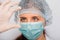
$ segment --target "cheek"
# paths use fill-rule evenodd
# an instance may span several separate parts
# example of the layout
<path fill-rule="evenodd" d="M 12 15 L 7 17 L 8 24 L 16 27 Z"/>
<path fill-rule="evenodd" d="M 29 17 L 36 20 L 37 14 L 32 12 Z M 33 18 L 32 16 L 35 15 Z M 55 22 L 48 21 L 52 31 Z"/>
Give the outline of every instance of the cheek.
<path fill-rule="evenodd" d="M 46 20 L 43 18 L 41 18 L 38 20 L 44 22 Z"/>
<path fill-rule="evenodd" d="M 46 24 L 46 22 L 44 18 L 41 18 L 38 20 L 44 23 L 44 27 Z"/>

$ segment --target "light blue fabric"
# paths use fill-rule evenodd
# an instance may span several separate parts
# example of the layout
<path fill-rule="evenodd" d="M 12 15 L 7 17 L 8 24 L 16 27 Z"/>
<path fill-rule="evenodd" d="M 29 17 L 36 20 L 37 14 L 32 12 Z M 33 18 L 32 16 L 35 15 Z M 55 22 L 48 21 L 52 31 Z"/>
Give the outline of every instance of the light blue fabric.
<path fill-rule="evenodd" d="M 36 40 L 43 32 L 44 28 L 43 27 L 43 23 L 41 22 L 29 22 L 25 23 L 20 23 L 21 28 L 19 29 L 26 38 L 30 40 Z"/>

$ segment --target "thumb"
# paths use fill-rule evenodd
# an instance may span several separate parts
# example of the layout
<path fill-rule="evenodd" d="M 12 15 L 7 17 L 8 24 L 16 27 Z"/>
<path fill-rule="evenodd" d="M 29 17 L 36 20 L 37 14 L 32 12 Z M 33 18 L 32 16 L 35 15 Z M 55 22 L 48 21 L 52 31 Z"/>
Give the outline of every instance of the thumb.
<path fill-rule="evenodd" d="M 2 25 L 0 25 L 0 32 L 8 31 L 9 30 L 15 28 L 19 28 L 21 27 L 17 24 L 12 24 L 6 23 Z"/>
<path fill-rule="evenodd" d="M 20 28 L 20 25 L 18 24 L 12 24 L 11 26 L 14 28 Z"/>

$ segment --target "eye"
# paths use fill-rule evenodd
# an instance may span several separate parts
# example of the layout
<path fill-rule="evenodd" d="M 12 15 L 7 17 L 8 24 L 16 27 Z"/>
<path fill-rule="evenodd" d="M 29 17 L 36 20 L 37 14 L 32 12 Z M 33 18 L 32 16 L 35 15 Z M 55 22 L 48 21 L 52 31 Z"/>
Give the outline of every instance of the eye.
<path fill-rule="evenodd" d="M 34 20 L 32 21 L 36 21 L 34 22 L 39 21 L 39 18 L 35 16 L 31 18 Z"/>
<path fill-rule="evenodd" d="M 20 21 L 22 22 L 26 22 L 27 21 L 26 17 L 20 17 Z"/>

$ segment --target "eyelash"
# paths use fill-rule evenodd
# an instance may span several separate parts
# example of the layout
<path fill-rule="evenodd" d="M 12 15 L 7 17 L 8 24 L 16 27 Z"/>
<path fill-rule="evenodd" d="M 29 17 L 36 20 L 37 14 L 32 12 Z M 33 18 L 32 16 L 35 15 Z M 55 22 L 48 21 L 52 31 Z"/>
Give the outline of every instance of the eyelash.
<path fill-rule="evenodd" d="M 27 20 L 23 18 L 24 19 L 20 19 L 20 21 Z"/>
<path fill-rule="evenodd" d="M 39 21 L 39 18 L 35 17 L 32 17 L 32 20 L 35 21 Z M 28 20 L 25 18 L 21 18 L 20 21 L 25 22 Z"/>
<path fill-rule="evenodd" d="M 35 19 L 40 20 L 38 18 L 34 17 L 31 19 Z"/>

